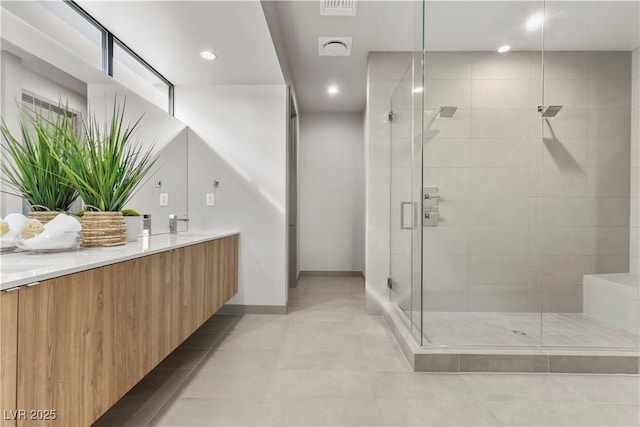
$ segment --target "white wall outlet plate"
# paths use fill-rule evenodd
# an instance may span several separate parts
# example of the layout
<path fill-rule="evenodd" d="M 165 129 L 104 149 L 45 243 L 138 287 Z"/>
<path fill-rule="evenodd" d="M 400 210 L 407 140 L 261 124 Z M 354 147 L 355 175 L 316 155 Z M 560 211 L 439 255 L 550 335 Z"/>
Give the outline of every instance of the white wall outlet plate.
<path fill-rule="evenodd" d="M 160 193 L 160 198 L 159 202 L 160 206 L 168 206 L 169 202 L 168 196 L 169 197 L 168 193 Z"/>
<path fill-rule="evenodd" d="M 206 193 L 206 206 L 215 206 L 215 193 Z"/>

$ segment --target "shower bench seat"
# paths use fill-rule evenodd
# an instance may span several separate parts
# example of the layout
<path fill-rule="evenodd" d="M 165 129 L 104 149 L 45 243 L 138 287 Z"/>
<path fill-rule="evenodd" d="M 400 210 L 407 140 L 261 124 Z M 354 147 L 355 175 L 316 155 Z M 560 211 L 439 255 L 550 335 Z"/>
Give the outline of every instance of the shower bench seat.
<path fill-rule="evenodd" d="M 602 274 L 584 275 L 583 280 L 583 311 L 585 315 L 633 333 L 639 333 L 640 329 L 639 309 L 640 305 L 640 276 L 632 273 L 613 273 L 611 274 Z"/>

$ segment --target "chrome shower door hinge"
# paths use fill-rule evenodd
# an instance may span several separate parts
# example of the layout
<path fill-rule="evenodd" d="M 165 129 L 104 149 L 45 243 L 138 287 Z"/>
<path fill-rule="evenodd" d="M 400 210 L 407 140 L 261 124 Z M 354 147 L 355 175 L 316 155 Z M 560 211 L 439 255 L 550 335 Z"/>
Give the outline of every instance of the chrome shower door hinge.
<path fill-rule="evenodd" d="M 390 278 L 388 278 L 387 281 L 387 287 L 390 289 L 392 289 L 393 285 L 392 279 Z"/>

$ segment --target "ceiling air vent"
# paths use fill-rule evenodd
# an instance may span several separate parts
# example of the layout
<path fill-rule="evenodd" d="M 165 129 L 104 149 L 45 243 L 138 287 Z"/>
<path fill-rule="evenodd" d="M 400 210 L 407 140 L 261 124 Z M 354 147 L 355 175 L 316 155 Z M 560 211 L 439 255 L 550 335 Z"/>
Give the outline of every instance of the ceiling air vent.
<path fill-rule="evenodd" d="M 319 56 L 350 56 L 352 43 L 352 37 L 319 37 L 318 42 Z"/>
<path fill-rule="evenodd" d="M 356 14 L 358 0 L 320 0 L 320 14 L 323 16 L 355 16 Z"/>

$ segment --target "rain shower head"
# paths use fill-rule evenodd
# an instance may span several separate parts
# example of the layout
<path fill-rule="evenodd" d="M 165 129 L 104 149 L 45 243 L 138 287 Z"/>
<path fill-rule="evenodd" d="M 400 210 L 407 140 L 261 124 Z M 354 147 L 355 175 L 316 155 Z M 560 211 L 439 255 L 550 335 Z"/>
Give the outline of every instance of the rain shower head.
<path fill-rule="evenodd" d="M 439 116 L 442 118 L 452 118 L 455 114 L 457 110 L 457 106 L 441 106 L 439 112 Z"/>
<path fill-rule="evenodd" d="M 558 113 L 563 107 L 562 105 L 553 105 L 549 106 L 538 106 L 538 112 L 542 114 L 541 118 L 548 118 L 555 117 Z"/>

